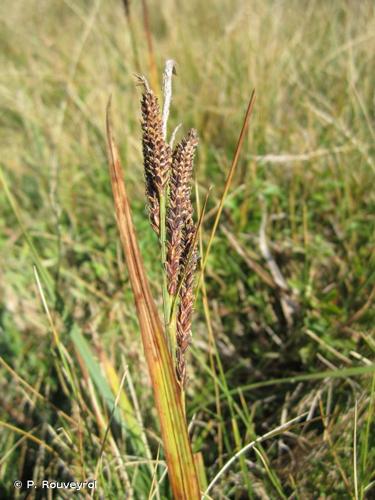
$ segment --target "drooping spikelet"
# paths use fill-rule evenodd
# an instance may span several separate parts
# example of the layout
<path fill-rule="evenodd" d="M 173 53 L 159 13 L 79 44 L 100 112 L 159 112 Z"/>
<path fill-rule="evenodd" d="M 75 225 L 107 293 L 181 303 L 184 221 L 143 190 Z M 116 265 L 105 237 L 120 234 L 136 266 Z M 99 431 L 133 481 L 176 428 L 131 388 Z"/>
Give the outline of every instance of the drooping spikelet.
<path fill-rule="evenodd" d="M 188 251 L 188 256 L 186 262 L 186 266 L 182 283 L 179 292 L 180 301 L 177 312 L 176 351 L 176 368 L 177 378 L 184 387 L 186 384 L 185 353 L 191 341 L 191 329 L 194 300 L 194 292 L 195 276 L 198 258 L 198 254 L 194 240 L 194 236 L 196 228 L 194 224 L 191 229 L 192 238 L 190 241 L 190 247 Z"/>
<path fill-rule="evenodd" d="M 187 135 L 176 148 L 173 159 L 172 167 L 170 200 L 172 201 L 172 185 L 177 193 L 177 206 L 170 205 L 174 210 L 170 212 L 171 219 L 179 221 L 172 228 L 176 234 L 175 238 L 169 240 L 168 254 L 169 288 L 171 294 L 179 293 L 179 301 L 176 322 L 176 370 L 177 378 L 182 386 L 187 385 L 185 353 L 190 343 L 191 337 L 191 328 L 194 299 L 194 285 L 198 256 L 195 239 L 196 227 L 193 218 L 193 208 L 191 200 L 191 183 L 194 155 L 198 142 L 197 132 L 191 129 Z"/>
<path fill-rule="evenodd" d="M 198 143 L 197 132 L 192 128 L 177 146 L 173 154 L 170 182 L 169 203 L 167 214 L 167 232 L 168 236 L 167 247 L 167 258 L 166 267 L 168 282 L 168 291 L 170 295 L 176 295 L 182 268 L 184 264 L 182 257 L 186 246 L 185 237 L 185 230 L 188 222 L 192 217 L 192 207 L 190 198 L 191 188 L 191 181 L 193 166 L 194 154 Z"/>
<path fill-rule="evenodd" d="M 145 175 L 146 187 L 146 195 L 148 199 L 151 225 L 158 235 L 160 223 L 159 219 L 160 215 L 160 206 L 159 202 L 161 194 L 164 190 L 168 181 L 172 157 L 170 146 L 165 141 L 163 137 L 161 116 L 157 97 L 152 91 L 146 88 L 141 100 L 142 120 L 142 127 L 143 135 L 142 139 Z"/>

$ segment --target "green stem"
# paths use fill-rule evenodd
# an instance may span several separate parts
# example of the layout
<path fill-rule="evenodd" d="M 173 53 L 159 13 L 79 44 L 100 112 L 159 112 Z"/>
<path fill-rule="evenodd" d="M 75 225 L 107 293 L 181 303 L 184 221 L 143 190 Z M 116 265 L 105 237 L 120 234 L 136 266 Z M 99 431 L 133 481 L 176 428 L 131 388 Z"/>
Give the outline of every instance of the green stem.
<path fill-rule="evenodd" d="M 172 333 L 170 327 L 170 296 L 168 292 L 167 282 L 167 278 L 165 266 L 167 257 L 166 244 L 166 196 L 164 191 L 160 195 L 160 240 L 162 268 L 163 280 L 162 286 L 163 300 L 164 323 L 165 331 L 167 335 L 167 339 L 169 348 L 172 354 L 173 338 Z"/>

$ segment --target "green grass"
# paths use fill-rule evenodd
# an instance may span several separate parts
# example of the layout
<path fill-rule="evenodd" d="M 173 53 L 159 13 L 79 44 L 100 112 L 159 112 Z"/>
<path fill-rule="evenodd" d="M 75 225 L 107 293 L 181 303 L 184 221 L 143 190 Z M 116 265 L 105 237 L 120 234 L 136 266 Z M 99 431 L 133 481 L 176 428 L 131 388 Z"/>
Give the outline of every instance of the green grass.
<path fill-rule="evenodd" d="M 202 248 L 206 248 L 251 91 L 255 86 L 257 97 L 248 135 L 208 259 L 203 286 L 197 301 L 187 395 L 187 411 L 195 451 L 202 451 L 208 484 L 234 454 L 259 437 L 276 431 L 233 462 L 210 492 L 213 498 L 370 498 L 374 492 L 375 447 L 373 428 L 374 376 L 374 182 L 375 178 L 373 88 L 375 10 L 371 1 L 263 1 L 149 2 L 149 18 L 159 75 L 167 57 L 178 61 L 169 129 L 183 121 L 185 131 L 193 125 L 201 136 L 196 172 L 200 206 L 209 187 L 213 186 L 202 228 Z M 143 182 L 139 101 L 134 72 L 150 73 L 141 2 L 131 2 L 132 38 L 121 1 L 2 1 L 0 8 L 0 120 L 2 187 L 0 194 L 0 263 L 1 277 L 0 338 L 2 404 L 0 410 L 0 497 L 14 499 L 13 479 L 83 480 L 97 476 L 96 496 L 148 498 L 150 491 L 160 498 L 170 498 L 157 420 L 127 273 L 115 223 L 105 144 L 105 109 L 109 94 L 113 96 L 113 117 L 141 248 L 157 303 L 161 306 L 161 273 L 155 254 L 158 243 L 147 221 Z M 289 288 L 284 296 L 269 285 L 270 271 L 258 245 L 263 214 L 267 213 L 266 242 Z M 280 299 L 291 300 L 295 307 L 291 323 L 285 317 Z M 310 416 L 279 432 L 276 428 L 306 412 Z M 70 498 L 69 493 L 60 491 L 61 498 Z"/>

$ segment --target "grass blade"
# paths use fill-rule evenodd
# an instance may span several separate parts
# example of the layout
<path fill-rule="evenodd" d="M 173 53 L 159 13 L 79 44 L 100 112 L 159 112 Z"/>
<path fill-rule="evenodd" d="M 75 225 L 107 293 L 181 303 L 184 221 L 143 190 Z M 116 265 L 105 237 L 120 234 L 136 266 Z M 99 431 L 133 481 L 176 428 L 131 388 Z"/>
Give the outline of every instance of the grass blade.
<path fill-rule="evenodd" d="M 255 90 L 253 90 L 251 94 L 250 98 L 237 144 L 232 162 L 226 179 L 223 193 L 221 197 L 220 201 L 209 240 L 202 265 L 197 288 L 197 295 L 199 290 L 202 278 L 206 267 L 209 254 L 217 229 L 228 192 L 236 169 L 243 144 L 245 138 L 245 134 L 248 127 L 249 121 L 252 113 L 255 100 Z"/>
<path fill-rule="evenodd" d="M 88 343 L 77 328 L 73 328 L 71 332 L 71 338 L 76 349 L 83 360 L 88 371 L 94 383 L 103 399 L 108 407 L 109 411 L 113 412 L 113 416 L 119 425 L 121 425 L 122 419 L 118 408 L 116 408 L 115 402 L 115 398 L 106 380 L 103 376 L 99 365 L 92 354 Z"/>

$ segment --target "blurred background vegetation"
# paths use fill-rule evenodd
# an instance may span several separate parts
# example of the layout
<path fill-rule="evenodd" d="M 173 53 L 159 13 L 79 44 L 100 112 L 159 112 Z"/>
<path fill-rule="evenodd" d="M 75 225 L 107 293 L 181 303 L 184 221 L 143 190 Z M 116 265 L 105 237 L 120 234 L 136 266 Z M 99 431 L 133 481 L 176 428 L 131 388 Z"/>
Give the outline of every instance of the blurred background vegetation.
<path fill-rule="evenodd" d="M 107 163 L 104 122 L 107 99 L 112 93 L 114 122 L 142 251 L 157 302 L 161 304 L 157 242 L 148 223 L 144 196 L 139 99 L 134 73 L 143 73 L 155 83 L 155 66 L 160 83 L 165 59 L 172 58 L 178 62 L 169 129 L 183 122 L 182 132 L 193 126 L 201 136 L 196 171 L 196 202 L 201 204 L 209 187 L 213 187 L 203 222 L 201 244 L 206 247 L 251 90 L 255 87 L 257 99 L 248 135 L 208 261 L 203 288 L 196 305 L 193 346 L 189 358 L 188 416 L 195 451 L 202 452 L 208 483 L 231 456 L 249 442 L 307 411 L 303 422 L 266 441 L 236 461 L 211 490 L 212 498 L 370 498 L 374 491 L 375 446 L 372 419 L 374 396 L 374 154 L 374 104 L 375 4 L 369 0 L 301 1 L 294 0 L 122 2 L 118 0 L 2 0 L 0 7 L 0 133 L 1 139 L 0 244 L 1 294 L 0 317 L 0 430 L 0 498 L 26 497 L 27 491 L 14 492 L 13 479 L 98 479 L 97 498 L 170 498 L 154 407 L 128 279 L 115 224 Z M 26 498 L 47 498 L 47 493 L 37 489 Z M 59 498 L 70 498 L 71 493 L 59 490 Z M 117 395 L 118 409 L 111 412 Z"/>

